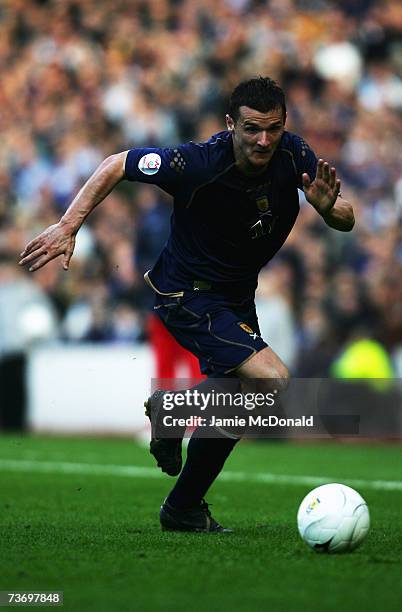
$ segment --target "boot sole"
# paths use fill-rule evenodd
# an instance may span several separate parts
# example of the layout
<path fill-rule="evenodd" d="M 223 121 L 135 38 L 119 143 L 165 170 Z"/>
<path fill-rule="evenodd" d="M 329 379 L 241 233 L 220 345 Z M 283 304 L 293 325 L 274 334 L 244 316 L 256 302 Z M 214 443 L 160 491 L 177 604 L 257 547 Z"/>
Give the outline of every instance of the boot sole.
<path fill-rule="evenodd" d="M 180 474 L 182 467 L 182 459 L 175 460 L 172 466 L 173 460 L 169 458 L 169 452 L 164 447 L 165 440 L 156 438 L 151 438 L 150 447 L 150 454 L 155 458 L 157 465 L 162 471 L 170 476 L 174 477 Z M 149 419 L 152 427 L 150 399 L 149 399 L 144 402 L 145 414 Z M 170 460 L 166 467 L 166 454 Z"/>

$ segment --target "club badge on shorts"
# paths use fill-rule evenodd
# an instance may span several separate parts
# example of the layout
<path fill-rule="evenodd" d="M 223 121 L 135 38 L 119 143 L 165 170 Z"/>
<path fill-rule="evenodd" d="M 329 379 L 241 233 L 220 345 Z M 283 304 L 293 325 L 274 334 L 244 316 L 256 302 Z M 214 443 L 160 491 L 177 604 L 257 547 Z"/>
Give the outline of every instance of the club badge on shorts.
<path fill-rule="evenodd" d="M 267 196 L 266 195 L 256 198 L 256 203 L 257 207 L 260 212 L 265 212 L 268 210 L 269 206 L 269 201 Z"/>
<path fill-rule="evenodd" d="M 245 323 L 243 322 L 239 323 L 238 324 L 242 330 L 246 332 L 251 338 L 255 340 L 255 339 L 259 337 L 257 333 L 255 333 L 251 327 Z"/>

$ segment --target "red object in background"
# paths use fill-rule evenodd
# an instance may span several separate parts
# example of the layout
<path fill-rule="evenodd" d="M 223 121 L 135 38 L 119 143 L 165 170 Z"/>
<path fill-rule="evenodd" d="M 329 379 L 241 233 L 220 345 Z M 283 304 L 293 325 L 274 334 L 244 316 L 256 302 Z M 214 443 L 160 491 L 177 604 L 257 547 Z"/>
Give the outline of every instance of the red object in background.
<path fill-rule="evenodd" d="M 206 378 L 200 371 L 199 362 L 195 356 L 179 344 L 165 327 L 157 315 L 151 314 L 148 319 L 148 331 L 150 343 L 155 359 L 156 370 L 155 373 L 155 378 L 160 379 L 167 379 L 184 378 L 193 379 L 200 382 Z"/>

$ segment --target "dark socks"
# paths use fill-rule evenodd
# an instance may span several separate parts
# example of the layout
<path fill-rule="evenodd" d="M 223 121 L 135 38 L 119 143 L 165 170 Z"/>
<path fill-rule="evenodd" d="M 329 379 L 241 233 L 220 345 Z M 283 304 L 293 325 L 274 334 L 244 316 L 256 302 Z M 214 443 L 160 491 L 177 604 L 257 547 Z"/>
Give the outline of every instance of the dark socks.
<path fill-rule="evenodd" d="M 218 438 L 209 438 L 197 437 L 198 428 L 193 434 L 190 440 L 187 451 L 187 459 L 182 471 L 175 485 L 167 498 L 167 502 L 176 509 L 185 509 L 197 506 L 221 471 L 227 458 L 233 449 L 238 440 L 222 436 Z"/>

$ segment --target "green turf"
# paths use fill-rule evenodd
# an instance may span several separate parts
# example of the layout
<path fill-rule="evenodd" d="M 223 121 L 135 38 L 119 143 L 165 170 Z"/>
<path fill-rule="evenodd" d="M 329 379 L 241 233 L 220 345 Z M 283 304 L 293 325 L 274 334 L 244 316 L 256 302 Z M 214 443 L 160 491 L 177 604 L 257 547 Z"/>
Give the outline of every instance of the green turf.
<path fill-rule="evenodd" d="M 97 440 L 0 437 L 0 446 L 0 590 L 64 590 L 65 610 L 223 610 L 301 610 L 308 606 L 323 610 L 402 610 L 402 540 L 402 491 L 358 487 L 371 508 L 372 528 L 362 547 L 348 555 L 320 555 L 308 549 L 297 534 L 295 520 L 297 508 L 310 486 L 218 481 L 208 496 L 214 516 L 223 524 L 234 528 L 236 533 L 217 535 L 161 533 L 158 522 L 158 507 L 173 482 L 171 478 L 68 474 L 55 470 L 48 473 L 39 473 L 26 467 L 26 472 L 1 468 L 3 459 L 50 462 L 153 466 L 152 460 L 145 449 L 126 440 Z M 346 482 L 351 479 L 402 481 L 402 459 L 401 446 L 339 444 L 334 442 L 314 444 L 262 443 L 243 442 L 226 464 L 229 472 L 323 476 Z"/>

